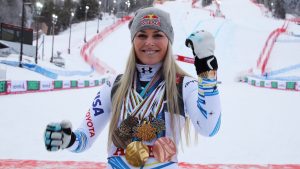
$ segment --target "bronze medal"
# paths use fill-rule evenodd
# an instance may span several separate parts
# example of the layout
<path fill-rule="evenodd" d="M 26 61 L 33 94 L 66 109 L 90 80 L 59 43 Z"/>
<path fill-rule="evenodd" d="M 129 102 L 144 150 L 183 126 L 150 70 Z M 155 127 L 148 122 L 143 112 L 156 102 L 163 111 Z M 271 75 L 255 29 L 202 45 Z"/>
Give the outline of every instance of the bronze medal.
<path fill-rule="evenodd" d="M 157 139 L 154 144 L 153 149 L 153 154 L 156 159 L 161 162 L 165 162 L 170 161 L 172 157 L 176 154 L 176 146 L 174 142 L 169 138 L 165 137 L 160 137 L 162 138 Z"/>
<path fill-rule="evenodd" d="M 120 133 L 119 128 L 118 128 L 116 129 L 115 129 L 112 135 L 112 141 L 115 146 L 121 148 L 125 149 L 126 148 L 129 143 L 130 145 L 131 139 L 131 137 L 122 137 Z"/>
<path fill-rule="evenodd" d="M 124 138 L 131 138 L 132 136 L 132 128 L 130 127 L 125 123 L 124 124 L 124 120 L 120 125 L 118 129 L 119 131 L 120 136 Z"/>
<path fill-rule="evenodd" d="M 128 126 L 132 128 L 132 127 L 136 126 L 139 122 L 137 117 L 129 115 L 123 122 Z"/>
<path fill-rule="evenodd" d="M 113 134 L 112 135 L 112 141 L 116 147 L 123 148 L 124 150 L 131 141 L 133 136 L 133 133 L 132 128 L 138 124 L 138 120 L 136 117 L 130 116 L 127 119 L 123 120 L 118 128 L 114 130 Z"/>

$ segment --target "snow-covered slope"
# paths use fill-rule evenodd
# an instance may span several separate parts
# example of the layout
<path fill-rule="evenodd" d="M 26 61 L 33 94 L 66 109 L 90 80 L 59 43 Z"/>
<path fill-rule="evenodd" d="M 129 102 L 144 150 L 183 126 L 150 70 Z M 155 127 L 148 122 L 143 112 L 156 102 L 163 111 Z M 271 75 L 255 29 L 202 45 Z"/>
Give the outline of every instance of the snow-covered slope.
<path fill-rule="evenodd" d="M 299 120 L 300 116 L 298 103 L 300 99 L 300 92 L 283 91 L 259 88 L 235 82 L 234 79 L 239 72 L 254 67 L 264 44 L 271 31 L 282 26 L 283 21 L 264 17 L 259 9 L 248 0 L 222 0 L 221 9 L 226 18 L 213 18 L 207 10 L 191 8 L 191 2 L 186 0 L 177 0 L 156 6 L 170 12 L 175 32 L 174 53 L 192 57 L 192 53 L 184 47 L 185 38 L 194 30 L 205 29 L 213 33 L 216 38 L 216 54 L 219 64 L 218 78 L 223 83 L 219 85 L 223 114 L 222 124 L 219 132 L 214 138 L 207 138 L 199 137 L 198 146 L 184 147 L 184 153 L 180 153 L 179 160 L 181 161 L 204 164 L 211 163 L 300 163 L 300 150 Z M 65 151 L 51 154 L 44 149 L 42 134 L 47 123 L 67 119 L 71 120 L 75 128 L 84 120 L 84 115 L 97 92 L 97 88 L 21 95 L 0 96 L 0 130 L 1 136 L 0 159 L 23 159 L 56 160 L 101 161 L 106 161 L 106 151 L 107 129 L 105 129 L 91 149 L 81 154 L 75 154 Z M 130 37 L 127 25 L 123 26 L 101 42 L 94 51 L 94 55 L 113 68 L 119 73 L 123 72 L 131 46 Z M 68 62 L 67 70 L 88 70 L 89 68 L 82 60 L 79 55 L 80 46 L 83 44 L 84 22 L 73 27 L 74 29 L 72 44 L 71 55 L 66 54 L 68 35 L 68 30 L 56 37 L 56 49 L 62 51 Z M 300 63 L 295 57 L 299 52 L 299 43 L 279 43 L 274 46 L 272 66 L 287 66 Z M 95 35 L 97 20 L 88 22 L 88 39 Z M 191 74 L 196 75 L 193 65 L 179 62 L 182 67 Z M 29 79 L 34 78 L 30 73 L 20 72 L 19 68 L 9 70 Z M 296 33 L 300 26 L 291 24 L 290 29 Z M 101 28 L 114 20 L 104 20 Z M 50 46 L 51 42 L 51 35 L 45 39 Z M 47 56 L 51 53 L 51 48 L 46 50 Z M 286 62 L 287 57 L 289 61 L 294 60 L 294 62 Z M 209 9 L 215 9 L 212 5 Z"/>

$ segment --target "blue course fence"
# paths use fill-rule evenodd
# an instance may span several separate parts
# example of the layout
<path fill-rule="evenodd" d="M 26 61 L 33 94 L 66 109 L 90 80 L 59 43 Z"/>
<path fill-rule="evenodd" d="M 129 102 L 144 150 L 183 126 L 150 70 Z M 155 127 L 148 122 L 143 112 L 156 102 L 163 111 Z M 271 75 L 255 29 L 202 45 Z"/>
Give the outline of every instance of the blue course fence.
<path fill-rule="evenodd" d="M 40 66 L 35 64 L 23 63 L 22 64 L 23 68 L 25 68 L 31 71 L 33 71 L 49 78 L 53 79 L 57 79 L 58 76 L 73 76 L 77 75 L 82 76 L 86 76 L 94 72 L 94 69 L 92 68 L 88 71 L 67 71 L 50 69 L 44 68 Z M 11 66 L 17 67 L 19 66 L 19 62 L 15 61 L 12 61 L 0 60 L 0 63 L 5 64 Z"/>

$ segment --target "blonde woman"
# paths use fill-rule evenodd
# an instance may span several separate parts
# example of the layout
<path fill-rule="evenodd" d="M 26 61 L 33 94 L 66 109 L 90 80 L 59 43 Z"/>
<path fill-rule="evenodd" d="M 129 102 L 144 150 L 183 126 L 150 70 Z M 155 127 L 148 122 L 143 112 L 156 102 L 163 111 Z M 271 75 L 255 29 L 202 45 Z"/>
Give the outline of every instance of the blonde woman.
<path fill-rule="evenodd" d="M 48 124 L 45 133 L 45 143 L 47 151 L 56 151 L 60 149 L 67 149 L 73 152 L 82 152 L 90 147 L 109 121 L 108 152 L 108 168 L 120 169 L 139 168 L 178 168 L 177 160 L 178 150 L 178 144 L 181 139 L 181 130 L 185 128 L 186 139 L 189 139 L 189 120 L 191 120 L 197 132 L 205 136 L 213 136 L 219 131 L 221 115 L 219 95 L 217 87 L 216 72 L 218 67 L 216 59 L 213 54 L 214 48 L 214 40 L 210 33 L 203 31 L 193 33 L 186 41 L 186 45 L 192 49 L 195 56 L 195 66 L 199 79 L 194 79 L 181 69 L 176 63 L 172 51 L 172 45 L 174 38 L 174 34 L 169 14 L 157 8 L 152 7 L 138 10 L 129 24 L 132 42 L 132 47 L 124 74 L 111 79 L 101 86 L 89 110 L 84 117 L 83 123 L 77 130 L 73 131 L 70 122 L 52 123 Z"/>

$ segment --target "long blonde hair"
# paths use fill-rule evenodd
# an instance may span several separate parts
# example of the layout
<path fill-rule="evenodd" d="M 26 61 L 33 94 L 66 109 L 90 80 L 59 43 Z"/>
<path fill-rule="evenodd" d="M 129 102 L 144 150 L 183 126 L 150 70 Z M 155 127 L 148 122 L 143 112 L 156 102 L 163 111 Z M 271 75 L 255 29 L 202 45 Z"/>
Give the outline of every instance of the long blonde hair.
<path fill-rule="evenodd" d="M 166 83 L 166 98 L 168 111 L 171 115 L 171 126 L 174 140 L 176 136 L 175 128 L 178 127 L 178 132 L 180 129 L 180 125 L 176 125 L 174 115 L 180 115 L 180 110 L 178 104 L 178 99 L 179 95 L 176 84 L 176 74 L 183 76 L 190 76 L 178 66 L 173 55 L 172 46 L 169 40 L 168 49 L 165 57 L 163 62 L 162 69 L 164 79 Z M 135 54 L 134 47 L 132 46 L 127 63 L 125 70 L 126 73 L 123 74 L 120 80 L 117 85 L 119 85 L 113 96 L 112 101 L 112 116 L 109 128 L 108 145 L 108 149 L 112 143 L 112 134 L 115 128 L 117 128 L 118 122 L 120 117 L 121 109 L 122 104 L 128 90 L 130 90 L 131 83 L 133 80 L 136 69 L 136 58 Z M 186 117 L 185 134 L 187 143 L 189 143 L 189 121 Z M 181 138 L 180 132 L 179 133 Z"/>

